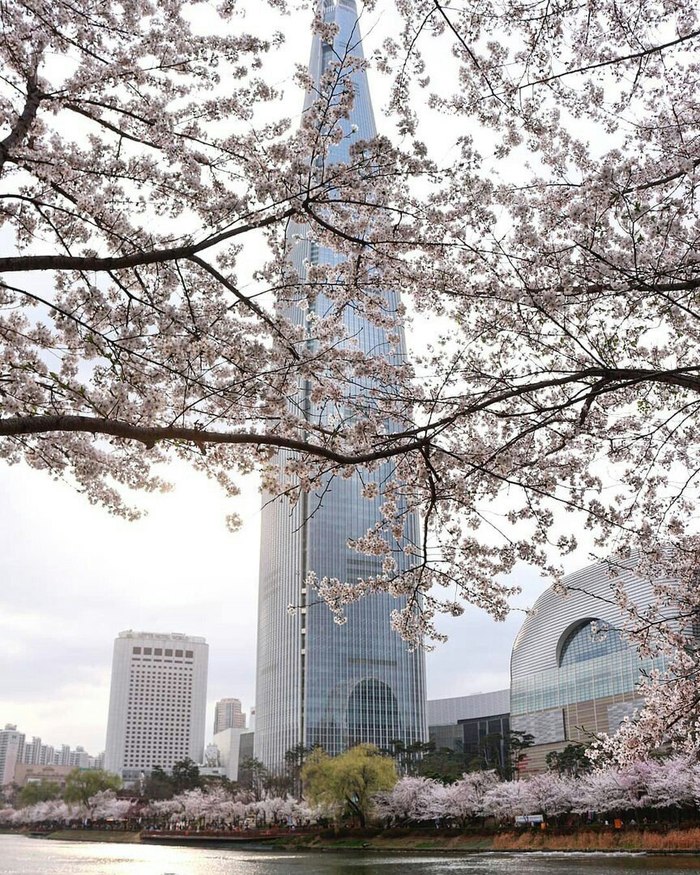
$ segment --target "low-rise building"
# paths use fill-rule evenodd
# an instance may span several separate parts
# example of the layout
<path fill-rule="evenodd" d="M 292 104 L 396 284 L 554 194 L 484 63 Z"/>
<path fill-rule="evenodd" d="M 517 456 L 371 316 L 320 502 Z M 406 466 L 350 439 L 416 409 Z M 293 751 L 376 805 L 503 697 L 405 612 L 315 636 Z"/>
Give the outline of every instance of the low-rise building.
<path fill-rule="evenodd" d="M 15 768 L 14 777 L 14 781 L 19 787 L 23 787 L 29 784 L 45 781 L 57 784 L 62 791 L 65 788 L 67 776 L 72 772 L 74 767 L 62 765 L 37 765 L 33 764 L 19 763 Z"/>
<path fill-rule="evenodd" d="M 229 728 L 213 735 L 213 743 L 218 750 L 218 759 L 220 767 L 224 769 L 226 777 L 232 781 L 238 781 L 240 763 L 253 757 L 254 733 L 247 729 Z"/>
<path fill-rule="evenodd" d="M 505 768 L 508 753 L 510 696 L 509 688 L 496 691 L 442 699 L 428 700 L 427 707 L 429 739 L 437 749 L 446 748 L 463 753 L 466 761 Z"/>
<path fill-rule="evenodd" d="M 623 620 L 613 589 L 622 587 L 631 603 L 643 611 L 653 600 L 652 585 L 635 573 L 636 559 L 614 563 L 597 563 L 564 578 L 562 588 L 550 588 L 538 599 L 515 640 L 511 662 L 511 725 L 514 730 L 531 736 L 535 744 L 526 751 L 520 767 L 525 773 L 545 770 L 548 753 L 563 750 L 569 743 L 588 743 L 599 733 L 611 733 L 642 703 L 637 688 L 645 673 L 665 666 L 662 657 L 643 659 L 633 644 L 622 635 Z"/>

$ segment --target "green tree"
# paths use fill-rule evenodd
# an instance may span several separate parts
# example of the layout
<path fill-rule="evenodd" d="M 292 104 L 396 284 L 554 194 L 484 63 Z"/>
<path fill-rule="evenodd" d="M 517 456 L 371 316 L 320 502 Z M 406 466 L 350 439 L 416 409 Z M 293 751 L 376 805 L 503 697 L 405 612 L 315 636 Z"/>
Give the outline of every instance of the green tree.
<path fill-rule="evenodd" d="M 258 800 L 262 798 L 263 792 L 267 787 L 270 780 L 270 774 L 262 762 L 254 757 L 244 758 L 239 764 L 238 784 L 241 789 L 251 792 L 255 799 Z"/>
<path fill-rule="evenodd" d="M 546 755 L 546 762 L 549 769 L 563 775 L 573 776 L 575 777 L 590 772 L 593 767 L 593 762 L 586 756 L 587 746 L 581 743 L 571 743 L 560 751 L 552 751 Z"/>
<path fill-rule="evenodd" d="M 465 754 L 468 772 L 495 770 L 501 778 L 509 779 L 512 774 L 510 743 L 510 734 L 504 734 L 500 732 L 492 732 L 480 737 L 476 749 L 472 748 L 470 754 Z"/>
<path fill-rule="evenodd" d="M 302 792 L 302 783 L 301 776 L 302 770 L 308 756 L 311 752 L 311 748 L 308 748 L 301 742 L 285 752 L 285 760 L 286 772 L 291 784 L 291 790 L 297 798 L 301 798 Z"/>
<path fill-rule="evenodd" d="M 361 744 L 333 758 L 317 747 L 309 756 L 301 772 L 307 798 L 314 804 L 323 804 L 334 807 L 342 815 L 358 818 L 361 827 L 365 827 L 371 807 L 373 795 L 382 790 L 390 790 L 397 781 L 396 766 L 391 758 L 383 755 L 373 745 Z"/>
<path fill-rule="evenodd" d="M 384 752 L 393 758 L 396 764 L 399 774 L 403 775 L 414 776 L 420 773 L 421 763 L 426 754 L 434 753 L 435 749 L 435 745 L 434 741 L 422 742 L 424 741 L 415 741 L 407 745 L 400 739 L 394 739 L 389 742 L 389 746 Z"/>
<path fill-rule="evenodd" d="M 160 800 L 171 798 L 174 794 L 174 785 L 171 778 L 160 765 L 154 765 L 143 784 L 143 795 L 149 799 Z"/>
<path fill-rule="evenodd" d="M 198 766 L 188 757 L 173 764 L 171 776 L 171 781 L 175 794 L 188 790 L 194 789 L 201 786 L 201 780 Z"/>
<path fill-rule="evenodd" d="M 95 769 L 86 769 L 74 768 L 66 778 L 66 786 L 64 794 L 64 799 L 69 802 L 78 802 L 88 806 L 88 800 L 97 793 L 106 790 L 118 790 L 121 786 L 121 780 L 117 775 L 103 770 Z"/>
<path fill-rule="evenodd" d="M 18 800 L 21 806 L 28 806 L 52 799 L 58 798 L 61 794 L 60 787 L 58 783 L 42 779 L 41 781 L 29 783 L 23 787 L 19 793 Z"/>
<path fill-rule="evenodd" d="M 515 730 L 511 730 L 509 734 L 508 748 L 510 752 L 509 763 L 510 768 L 504 776 L 506 780 L 510 780 L 517 776 L 520 770 L 524 765 L 527 759 L 527 749 L 534 745 L 534 737 L 532 734 Z"/>
<path fill-rule="evenodd" d="M 430 751 L 424 755 L 416 767 L 416 775 L 437 780 L 445 784 L 452 783 L 460 779 L 465 772 L 469 770 L 468 758 L 463 751 L 455 750 L 445 747 Z"/>

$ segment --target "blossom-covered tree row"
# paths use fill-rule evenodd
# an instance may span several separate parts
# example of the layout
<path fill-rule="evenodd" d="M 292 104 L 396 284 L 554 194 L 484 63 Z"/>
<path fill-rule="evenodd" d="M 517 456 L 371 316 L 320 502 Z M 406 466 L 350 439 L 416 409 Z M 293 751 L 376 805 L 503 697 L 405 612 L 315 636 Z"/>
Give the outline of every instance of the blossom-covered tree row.
<path fill-rule="evenodd" d="M 73 824 L 121 822 L 127 821 L 135 825 L 163 828 L 182 828 L 196 826 L 203 829 L 236 829 L 278 826 L 298 826 L 315 824 L 324 813 L 320 808 L 310 806 L 291 797 L 273 797 L 251 801 L 250 794 L 229 792 L 221 788 L 213 787 L 206 790 L 198 789 L 184 791 L 170 799 L 146 803 L 137 799 L 120 798 L 112 791 L 103 791 L 90 798 L 86 804 L 73 804 L 57 799 L 17 809 L 8 807 L 0 809 L 0 826 L 17 826 L 37 824 Z"/>
<path fill-rule="evenodd" d="M 9 807 L 0 809 L 0 826 L 28 825 L 49 823 L 60 824 L 83 823 L 87 821 L 122 821 L 134 816 L 136 810 L 133 800 L 118 798 L 114 791 L 108 790 L 97 793 L 88 799 L 87 803 L 69 802 L 62 799 L 52 799 L 16 809 Z"/>
<path fill-rule="evenodd" d="M 571 777 L 548 771 L 525 780 L 501 781 L 493 771 L 468 773 L 452 784 L 444 785 L 432 779 L 411 777 L 400 779 L 391 792 L 377 796 L 375 813 L 382 818 L 396 824 L 414 823 L 431 820 L 452 821 L 464 825 L 492 818 L 501 823 L 512 823 L 517 816 L 540 814 L 546 819 L 567 814 L 638 814 L 646 809 L 683 809 L 695 812 L 700 802 L 700 765 L 693 758 L 678 756 L 664 759 L 650 759 L 623 766 L 614 765 L 597 769 L 583 776 Z"/>
<path fill-rule="evenodd" d="M 551 771 L 523 780 L 501 781 L 494 771 L 471 772 L 449 785 L 428 778 L 406 777 L 397 781 L 391 790 L 375 794 L 370 819 L 394 826 L 432 822 L 460 827 L 483 824 L 487 818 L 510 826 L 518 816 L 541 814 L 546 820 L 564 815 L 619 815 L 641 818 L 652 812 L 685 812 L 696 817 L 700 806 L 700 763 L 686 756 L 652 759 L 625 766 L 611 765 L 574 778 Z M 162 829 L 196 828 L 208 830 L 233 830 L 278 827 L 301 827 L 318 825 L 322 821 L 354 816 L 352 812 L 336 801 L 312 805 L 289 797 L 272 796 L 252 802 L 250 794 L 233 793 L 221 788 L 187 790 L 167 800 L 139 804 L 132 800 L 118 798 L 112 790 L 98 793 L 84 805 L 53 800 L 18 809 L 0 808 L 0 826 L 19 826 L 45 823 L 58 824 L 111 821 L 125 821 Z"/>

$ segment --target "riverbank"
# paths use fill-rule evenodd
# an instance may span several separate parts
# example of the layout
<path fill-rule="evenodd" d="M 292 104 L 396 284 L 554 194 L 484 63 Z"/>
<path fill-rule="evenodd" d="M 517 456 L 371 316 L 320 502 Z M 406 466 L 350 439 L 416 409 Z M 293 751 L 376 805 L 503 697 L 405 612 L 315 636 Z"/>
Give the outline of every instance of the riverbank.
<path fill-rule="evenodd" d="M 96 842 L 115 843 L 119 844 L 126 843 L 138 843 L 141 841 L 140 832 L 136 831 L 108 830 L 99 830 L 68 829 L 64 830 L 59 830 L 40 836 L 50 840 L 55 840 L 79 842 Z"/>
<path fill-rule="evenodd" d="M 584 830 L 571 834 L 558 834 L 544 831 L 508 832 L 486 835 L 462 834 L 450 836 L 442 835 L 431 837 L 424 834 L 397 836 L 382 834 L 365 837 L 358 836 L 330 838 L 322 835 L 293 837 L 276 841 L 276 847 L 292 850 L 362 850 L 388 852 L 408 852 L 415 851 L 456 853 L 505 851 L 524 852 L 592 852 L 613 851 L 659 853 L 700 853 L 700 828 L 687 829 L 674 829 L 663 832 L 630 829 L 597 831 Z"/>
<path fill-rule="evenodd" d="M 266 845 L 280 850 L 301 851 L 373 851 L 385 853 L 456 853 L 510 852 L 642 852 L 652 854 L 700 854 L 700 828 L 671 829 L 664 832 L 634 829 L 618 830 L 583 830 L 569 834 L 534 830 L 525 832 L 505 832 L 486 835 L 462 834 L 432 836 L 423 832 L 396 835 L 392 833 L 335 835 L 322 833 L 300 835 L 292 833 Z M 136 831 L 65 829 L 39 835 L 35 834 L 37 838 L 71 842 L 142 843 L 141 834 Z M 204 844 L 203 835 L 174 835 L 166 844 L 189 845 Z M 218 835 L 211 843 L 232 846 L 236 843 Z M 255 837 L 251 834 L 248 841 L 255 843 Z"/>

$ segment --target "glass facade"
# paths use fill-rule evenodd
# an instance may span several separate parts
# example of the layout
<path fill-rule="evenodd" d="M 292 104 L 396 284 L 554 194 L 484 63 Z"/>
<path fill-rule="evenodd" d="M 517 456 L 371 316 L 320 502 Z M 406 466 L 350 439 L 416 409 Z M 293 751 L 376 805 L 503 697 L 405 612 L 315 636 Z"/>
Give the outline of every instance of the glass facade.
<path fill-rule="evenodd" d="M 421 652 L 409 652 L 406 644 L 389 627 L 390 613 L 402 604 L 386 594 L 370 596 L 347 608 L 347 623 L 339 627 L 326 607 L 318 603 L 303 585 L 308 572 L 349 581 L 381 573 L 380 559 L 355 553 L 347 547 L 347 539 L 362 536 L 378 521 L 382 494 L 371 500 L 361 497 L 363 485 L 358 476 L 329 480 L 294 506 L 283 500 L 266 497 L 263 505 L 259 601 L 255 753 L 272 770 L 283 766 L 285 752 L 301 742 L 309 748 L 319 744 L 332 756 L 359 742 L 369 742 L 383 748 L 396 738 L 407 744 L 426 739 L 424 658 Z M 314 36 L 309 70 L 317 84 L 326 66 L 346 53 L 363 56 L 356 11 L 353 0 L 322 0 L 324 19 L 339 26 L 332 48 Z M 376 134 L 366 75 L 362 70 L 352 75 L 356 102 L 347 123 L 348 138 L 331 147 L 328 162 L 347 161 L 350 138 L 369 139 Z M 359 350 L 399 363 L 405 355 L 404 341 L 390 346 L 384 328 L 361 317 L 351 305 L 343 311 L 348 333 Z M 302 278 L 309 264 L 336 264 L 338 255 L 310 240 L 304 225 L 290 227 L 291 261 Z M 308 387 L 301 385 L 296 403 L 321 423 L 328 415 L 346 415 L 341 402 L 334 411 L 318 410 L 311 401 Z M 355 409 L 360 399 L 369 406 L 378 391 L 391 393 L 391 387 L 357 382 L 352 392 Z M 373 473 L 377 484 L 392 482 L 392 466 L 386 462 Z M 400 302 L 396 292 L 382 290 L 382 307 L 395 312 Z M 404 536 L 410 543 L 420 543 L 418 518 L 411 518 Z M 320 293 L 311 305 L 319 314 L 333 304 Z M 293 307 L 288 315 L 299 322 L 307 316 L 301 308 Z M 293 615 L 286 613 L 289 604 L 303 606 Z M 409 558 L 398 553 L 399 569 Z M 280 470 L 287 457 L 280 453 Z"/>
<path fill-rule="evenodd" d="M 627 649 L 628 645 L 623 641 L 619 631 L 598 620 L 585 620 L 567 635 L 561 647 L 559 660 L 560 666 L 566 666 L 604 656 Z"/>
<path fill-rule="evenodd" d="M 466 719 L 459 721 L 463 731 L 463 750 L 466 756 L 475 762 L 480 762 L 490 767 L 505 769 L 508 765 L 510 729 L 510 714 L 502 714 L 479 718 Z"/>
<path fill-rule="evenodd" d="M 625 641 L 617 630 L 600 620 L 587 618 L 565 633 L 558 648 L 560 666 L 512 678 L 511 697 L 511 714 L 522 715 L 566 706 L 581 702 L 628 694 L 635 690 L 645 674 L 654 669 L 664 669 L 663 658 L 640 659 L 637 650 Z"/>

